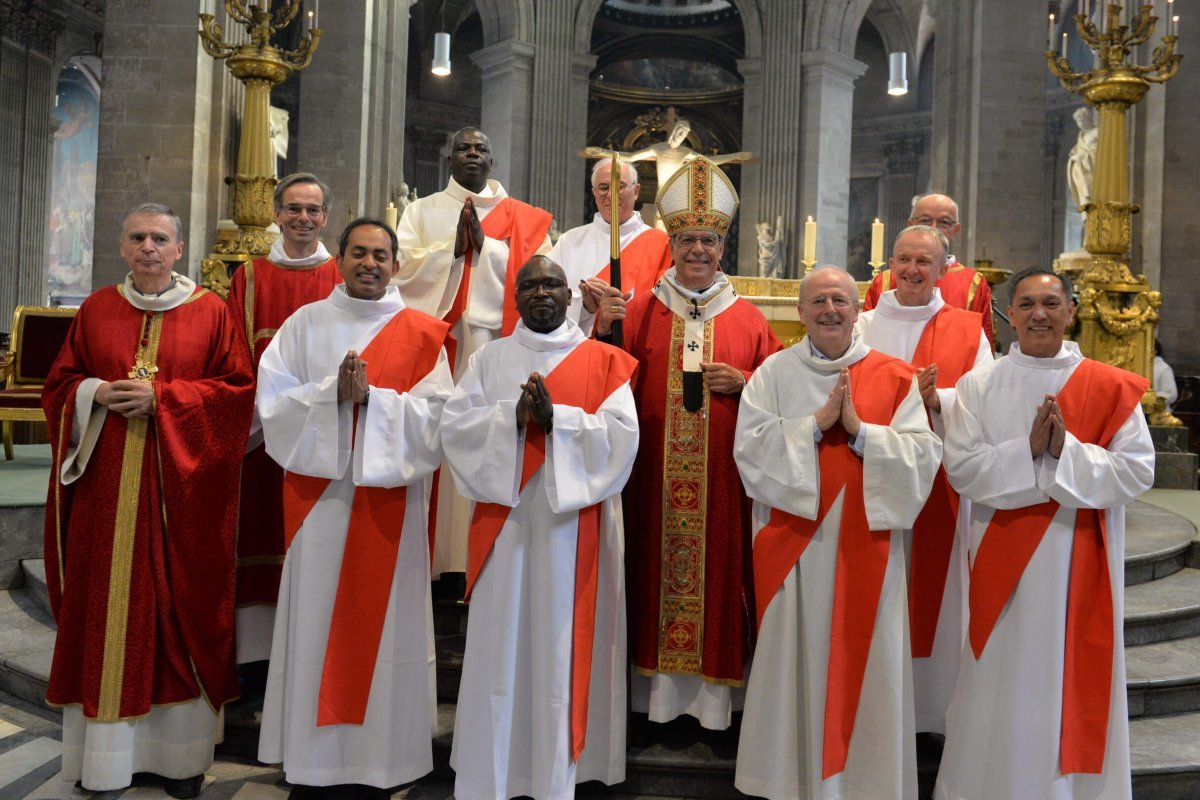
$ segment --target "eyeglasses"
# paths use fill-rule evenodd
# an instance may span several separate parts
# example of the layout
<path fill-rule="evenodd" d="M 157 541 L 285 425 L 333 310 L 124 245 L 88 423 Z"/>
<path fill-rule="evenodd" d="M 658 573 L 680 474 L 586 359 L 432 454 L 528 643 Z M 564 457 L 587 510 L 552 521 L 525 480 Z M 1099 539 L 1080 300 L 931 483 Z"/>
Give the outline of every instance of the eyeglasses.
<path fill-rule="evenodd" d="M 684 249 L 692 248 L 698 242 L 704 248 L 710 250 L 716 248 L 721 242 L 721 238 L 714 235 L 695 236 L 693 235 L 684 234 L 673 237 L 677 244 Z"/>
<path fill-rule="evenodd" d="M 597 193 L 603 195 L 609 194 L 611 189 L 611 185 L 607 183 L 602 183 L 595 186 L 594 188 Z M 619 193 L 625 193 L 632 185 L 622 181 L 619 185 Z"/>
<path fill-rule="evenodd" d="M 289 217 L 298 217 L 302 212 L 306 212 L 310 218 L 314 218 L 323 215 L 325 211 L 324 207 L 312 205 L 308 206 L 303 206 L 296 204 L 286 204 L 282 206 L 282 211 Z"/>
<path fill-rule="evenodd" d="M 567 288 L 567 284 L 562 280 L 555 278 L 536 280 L 533 279 L 521 281 L 516 286 L 516 292 L 524 294 L 535 294 L 540 289 L 548 293 L 562 290 Z"/>
<path fill-rule="evenodd" d="M 922 217 L 913 219 L 913 224 L 931 227 L 935 227 L 942 230 L 952 229 L 959 221 L 945 217 L 936 219 L 929 217 Z"/>
<path fill-rule="evenodd" d="M 840 295 L 836 295 L 828 297 L 820 295 L 804 302 L 804 304 L 816 310 L 821 309 L 828 304 L 832 304 L 838 310 L 849 308 L 853 302 L 848 298 Z"/>

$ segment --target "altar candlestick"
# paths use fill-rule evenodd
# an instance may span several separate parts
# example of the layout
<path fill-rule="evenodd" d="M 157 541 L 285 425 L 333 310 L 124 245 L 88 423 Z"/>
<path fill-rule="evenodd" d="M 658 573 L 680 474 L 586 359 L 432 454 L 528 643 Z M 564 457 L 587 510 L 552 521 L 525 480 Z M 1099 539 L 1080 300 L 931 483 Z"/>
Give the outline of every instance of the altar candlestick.
<path fill-rule="evenodd" d="M 872 226 L 871 255 L 871 260 L 873 264 L 882 264 L 884 259 L 883 257 L 884 247 L 884 224 L 876 217 Z"/>
<path fill-rule="evenodd" d="M 1047 49 L 1049 50 L 1053 48 L 1054 34 L 1055 24 L 1054 26 L 1055 16 L 1052 12 L 1049 16 L 1049 29 L 1047 43 Z"/>
<path fill-rule="evenodd" d="M 1065 31 L 1062 34 L 1062 40 L 1061 51 L 1062 57 L 1067 58 L 1068 42 L 1068 35 Z"/>
<path fill-rule="evenodd" d="M 389 202 L 386 211 L 386 221 L 389 227 L 394 231 L 396 228 L 398 220 L 398 210 L 394 202 Z"/>
<path fill-rule="evenodd" d="M 806 262 L 815 262 L 816 240 L 817 226 L 812 216 L 808 216 L 805 226 L 804 251 L 804 256 L 803 260 Z"/>

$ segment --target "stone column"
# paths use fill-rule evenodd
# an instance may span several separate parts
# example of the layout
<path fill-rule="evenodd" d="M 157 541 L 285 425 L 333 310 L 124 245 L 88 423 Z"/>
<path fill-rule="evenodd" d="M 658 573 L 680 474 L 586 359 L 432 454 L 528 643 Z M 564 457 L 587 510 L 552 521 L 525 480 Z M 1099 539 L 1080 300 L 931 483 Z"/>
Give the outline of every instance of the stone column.
<path fill-rule="evenodd" d="M 1032 264 L 1047 263 L 1053 246 L 1046 238 L 1044 221 L 1052 212 L 1041 175 L 1044 166 L 1046 6 L 1039 0 L 1015 0 L 1011 3 L 996 3 L 983 0 L 938 0 L 934 6 L 938 35 L 935 51 L 932 190 L 949 193 L 959 204 L 963 229 L 955 243 L 955 254 L 967 264 L 982 255 L 983 246 L 999 267 L 1019 269 Z"/>
<path fill-rule="evenodd" d="M 489 136 L 494 163 L 491 177 L 502 183 L 510 195 L 522 199 L 530 198 L 530 128 L 535 46 L 519 39 L 507 39 L 485 47 L 469 56 L 482 72 L 481 129 Z"/>
<path fill-rule="evenodd" d="M 409 1 L 405 0 L 372 0 L 364 3 L 327 3 L 322 7 L 319 22 L 323 36 L 309 67 L 299 74 L 300 96 L 298 138 L 298 163 L 303 170 L 314 173 L 330 185 L 334 201 L 325 238 L 330 243 L 351 216 L 383 216 L 390 192 L 399 187 L 403 165 Z"/>
<path fill-rule="evenodd" d="M 891 244 L 910 218 L 912 197 L 917 193 L 917 174 L 924 141 L 922 137 L 906 137 L 889 142 L 884 146 L 883 153 L 887 164 L 884 179 L 884 197 L 886 216 L 884 220 L 886 236 L 891 241 L 885 242 L 885 258 L 891 254 Z"/>
<path fill-rule="evenodd" d="M 800 163 L 802 150 L 801 106 L 796 100 L 802 85 L 802 27 L 804 4 L 790 0 L 773 0 L 762 4 L 763 52 L 761 57 L 739 60 L 738 67 L 744 80 L 742 149 L 752 151 L 760 161 L 741 166 L 741 185 L 740 236 L 738 262 L 741 274 L 757 274 L 757 245 L 755 224 L 768 220 L 773 226 L 777 217 L 783 216 L 787 254 L 786 275 L 793 275 L 802 252 L 803 214 L 810 213 L 801 207 Z M 849 120 L 847 116 L 847 171 L 848 176 Z M 769 71 L 764 71 L 763 63 L 771 64 Z"/>
<path fill-rule="evenodd" d="M 53 57 L 61 23 L 52 13 L 26 4 L 0 4 L 0 194 L 7 199 L 7 211 L 0 216 L 0 240 L 7 242 L 8 262 L 0 274 L 0 330 L 8 331 L 14 305 L 45 305 L 48 301 L 46 249 L 52 157 L 54 97 L 57 78 Z"/>
<path fill-rule="evenodd" d="M 804 52 L 801 56 L 803 68 L 802 121 L 801 207 L 796 224 L 810 214 L 818 224 L 816 259 L 819 264 L 845 265 L 847 250 L 853 95 L 854 81 L 865 73 L 866 65 L 837 51 L 818 49 Z"/>

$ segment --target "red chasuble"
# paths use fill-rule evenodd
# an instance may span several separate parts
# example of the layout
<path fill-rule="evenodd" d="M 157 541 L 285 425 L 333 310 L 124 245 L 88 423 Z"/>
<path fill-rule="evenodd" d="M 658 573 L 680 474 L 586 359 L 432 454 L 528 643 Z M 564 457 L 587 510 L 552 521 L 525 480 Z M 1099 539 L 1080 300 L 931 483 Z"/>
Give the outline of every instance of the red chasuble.
<path fill-rule="evenodd" d="M 816 519 L 806 519 L 775 508 L 755 540 L 753 556 L 758 626 L 771 602 L 837 499 L 843 497 L 833 604 L 823 732 L 823 779 L 843 771 L 852 734 L 889 555 L 890 530 L 872 531 L 868 529 L 863 482 L 863 460 L 850 449 L 847 431 L 838 423 L 825 432 L 818 446 L 820 498 Z M 913 366 L 873 349 L 864 358 L 849 367 L 855 409 L 863 423 L 889 425 L 896 411 L 911 389 Z"/>
<path fill-rule="evenodd" d="M 1114 607 L 1106 551 L 1105 510 L 1079 507 L 1076 511 L 1067 602 L 1060 744 L 1061 773 L 1102 773 L 1106 750 L 1114 645 Z M 1029 507 L 996 510 L 981 540 L 970 573 L 969 606 L 969 639 L 975 659 L 979 659 L 997 622 L 1060 506 L 1055 500 Z M 1087 358 L 1079 364 L 1056 396 L 1068 430 L 1081 442 L 1105 447 L 1134 411 L 1149 383 L 1144 377 Z"/>
<path fill-rule="evenodd" d="M 236 603 L 238 607 L 259 604 L 275 604 L 279 588 L 285 549 L 283 537 L 282 502 L 283 470 L 266 453 L 265 447 L 261 444 L 246 454 L 242 471 L 237 552 L 237 576 Z M 234 273 L 227 302 L 238 328 L 240 344 L 248 351 L 255 377 L 261 356 L 283 322 L 301 306 L 326 298 L 342 279 L 334 257 L 312 267 L 289 267 L 278 265 L 263 256 L 245 264 Z"/>
<path fill-rule="evenodd" d="M 579 511 L 572 642 L 571 718 L 572 724 L 571 761 L 577 761 L 585 743 L 598 579 L 601 504 L 597 503 Z M 593 340 L 584 340 L 545 377 L 546 389 L 554 404 L 574 406 L 594 415 L 612 393 L 628 382 L 637 369 L 637 363 L 623 351 Z M 466 594 L 468 601 L 472 590 L 512 509 L 501 504 L 476 502 L 471 519 Z M 545 463 L 546 434 L 539 424 L 531 423 L 526 432 L 519 493 Z"/>
<path fill-rule="evenodd" d="M 639 413 L 640 435 L 638 457 L 623 495 L 627 549 L 626 567 L 631 649 L 635 667 L 642 675 L 663 672 L 700 675 L 709 682 L 741 686 L 754 632 L 751 567 L 750 508 L 732 455 L 739 394 L 704 393 L 706 401 L 701 413 L 688 413 L 682 406 L 682 334 L 672 337 L 677 317 L 651 292 L 636 295 L 628 306 L 624 332 L 626 349 L 640 362 L 634 391 Z M 781 345 L 761 313 L 741 297 L 711 321 L 711 361 L 731 364 L 749 375 Z M 686 607 L 669 631 L 662 631 L 660 606 L 666 595 Z M 686 540 L 700 538 L 698 547 Z"/>
<path fill-rule="evenodd" d="M 937 282 L 937 287 L 947 305 L 981 314 L 984 332 L 989 342 L 994 344 L 994 334 L 991 307 L 992 294 L 989 284 L 982 274 L 971 268 L 955 262 Z M 873 280 L 864 299 L 863 310 L 869 310 L 875 307 L 882 293 L 895 288 L 891 278 L 890 269 L 883 269 Z"/>
<path fill-rule="evenodd" d="M 398 556 L 398 550 L 406 511 L 407 487 L 357 487 L 355 491 L 333 610 L 318 699 L 317 725 L 363 724 Z M 361 352 L 369 385 L 406 393 L 433 370 L 450 334 L 448 323 L 407 307 L 396 313 Z M 284 527 L 288 546 L 330 483 L 330 479 L 287 472 L 284 487 Z M 357 431 L 357 406 L 354 419 Z"/>
<path fill-rule="evenodd" d="M 621 273 L 622 283 L 621 290 L 625 292 L 633 290 L 635 294 L 647 293 L 673 264 L 673 259 L 670 252 L 669 238 L 665 232 L 655 228 L 648 228 L 633 239 L 621 252 Z M 611 282 L 610 265 L 607 261 L 595 276 L 606 282 Z"/>
<path fill-rule="evenodd" d="M 912 657 L 926 658 L 931 656 L 946 582 L 957 523 L 959 497 L 950 485 L 943 468 L 939 465 L 929 498 L 914 524 L 909 593 Z M 938 368 L 937 388 L 953 388 L 961 377 L 973 367 L 978 351 L 982 319 L 979 314 L 945 305 L 926 324 L 910 363 L 919 369 L 936 363 Z"/>
<path fill-rule="evenodd" d="M 54 705 L 81 705 L 85 718 L 110 721 L 146 716 L 153 705 L 177 703 L 203 696 L 215 710 L 239 693 L 234 671 L 234 545 L 239 471 L 252 411 L 254 389 L 248 361 L 236 341 L 236 327 L 221 299 L 199 288 L 185 304 L 165 312 L 144 312 L 125 301 L 122 287 L 110 286 L 95 292 L 83 304 L 43 391 L 54 459 L 47 505 L 45 541 L 47 584 L 59 628 L 46 699 Z M 155 367 L 156 414 L 148 419 L 131 419 L 109 412 L 85 472 L 66 487 L 57 479 L 71 437 L 76 390 L 83 378 L 126 379 L 139 353 Z"/>

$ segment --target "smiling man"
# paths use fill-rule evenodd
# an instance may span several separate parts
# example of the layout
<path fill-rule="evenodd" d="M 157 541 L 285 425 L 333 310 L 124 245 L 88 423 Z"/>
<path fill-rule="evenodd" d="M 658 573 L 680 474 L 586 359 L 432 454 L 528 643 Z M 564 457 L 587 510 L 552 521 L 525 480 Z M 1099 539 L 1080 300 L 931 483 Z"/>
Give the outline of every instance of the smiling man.
<path fill-rule="evenodd" d="M 753 571 L 759 635 L 748 684 L 735 777 L 736 788 L 751 795 L 769 798 L 916 798 L 917 782 L 913 728 L 903 534 L 919 513 L 939 464 L 941 444 L 929 427 L 913 367 L 868 346 L 854 332 L 858 303 L 856 282 L 843 269 L 825 266 L 801 280 L 798 308 L 808 334 L 798 344 L 767 359 L 743 390 L 733 454 L 754 508 Z"/>
<path fill-rule="evenodd" d="M 452 134 L 447 164 L 451 175 L 446 189 L 408 204 L 397 227 L 400 266 L 394 279 L 408 305 L 450 323 L 455 341 L 451 354 L 453 373 L 459 378 L 469 358 L 482 344 L 512 332 L 518 318 L 515 302 L 515 280 L 518 269 L 534 254 L 546 254 L 552 249 L 548 233 L 552 218 L 550 213 L 510 197 L 499 182 L 489 178 L 494 164 L 488 137 L 477 128 L 467 127 Z M 466 570 L 469 501 L 455 494 L 449 479 L 437 493 L 438 500 L 433 575 Z"/>
<path fill-rule="evenodd" d="M 46 516 L 46 578 L 58 630 L 46 698 L 63 709 L 63 797 L 73 793 L 69 783 L 79 780 L 90 791 L 123 790 L 138 771 L 162 775 L 171 797 L 197 796 L 219 735 L 219 710 L 238 693 L 234 670 L 234 553 L 238 475 L 253 404 L 253 380 L 230 313 L 219 298 L 173 270 L 184 249 L 180 220 L 166 205 L 144 204 L 125 213 L 119 250 L 131 270 L 123 284 L 99 289 L 84 301 L 42 391 L 54 458 Z"/>
<path fill-rule="evenodd" d="M 468 577 L 469 619 L 451 762 L 456 772 L 455 797 L 468 800 L 514 797 L 571 798 L 577 783 L 595 779 L 611 785 L 625 778 L 626 658 L 625 601 L 620 493 L 629 475 L 638 443 L 638 422 L 630 382 L 637 363 L 623 351 L 587 338 L 566 314 L 571 291 L 562 268 L 540 255 L 527 262 L 518 273 L 516 296 L 521 318 L 513 335 L 484 346 L 473 357 L 444 410 L 442 430 L 444 449 L 461 492 L 474 500 Z"/>
<path fill-rule="evenodd" d="M 238 327 L 239 337 L 256 374 L 261 356 L 283 322 L 301 306 L 326 298 L 340 279 L 337 263 L 318 237 L 327 224 L 331 198 L 327 186 L 311 173 L 293 173 L 280 180 L 274 191 L 275 221 L 282 233 L 268 255 L 245 263 L 234 272 L 227 301 Z M 264 661 L 269 656 L 275 607 L 284 553 L 282 505 L 283 473 L 263 448 L 260 422 L 254 416 L 241 479 L 241 496 L 247 500 L 239 504 L 237 607 L 236 632 L 239 664 Z M 242 669 L 243 698 L 261 701 L 266 663 Z"/>
<path fill-rule="evenodd" d="M 958 399 L 947 415 L 944 462 L 952 486 L 972 503 L 967 542 L 971 567 L 968 640 L 947 722 L 947 739 L 934 796 L 946 800 L 997 800 L 1018 797 L 1052 797 L 1067 800 L 1127 800 L 1131 795 L 1130 756 L 1123 640 L 1124 507 L 1153 484 L 1154 449 L 1139 402 L 1149 382 L 1142 377 L 1083 357 L 1076 344 L 1063 339 L 1075 311 L 1069 278 L 1035 267 L 1011 278 L 1009 315 L 1019 340 L 1005 357 L 967 373 L 958 384 Z"/>
<path fill-rule="evenodd" d="M 284 510 L 286 550 L 259 746 L 262 761 L 281 763 L 290 783 L 306 786 L 361 784 L 386 797 L 388 788 L 418 778 L 432 769 L 431 740 L 436 728 L 426 511 L 432 474 L 442 459 L 438 425 L 452 382 L 445 346 L 449 325 L 406 306 L 390 280 L 397 268 L 395 234 L 381 221 L 363 218 L 351 222 L 338 238 L 342 283 L 324 300 L 303 307 L 285 322 L 260 361 L 257 403 L 268 454 L 285 469 Z"/>
<path fill-rule="evenodd" d="M 640 188 L 636 170 L 631 163 L 621 162 L 619 184 L 614 188 L 612 180 L 612 160 L 607 158 L 596 162 L 591 174 L 592 193 L 598 209 L 591 223 L 568 230 L 559 238 L 549 256 L 562 266 L 572 287 L 572 300 L 568 313 L 586 333 L 591 334 L 598 302 L 605 294 L 610 281 L 612 191 L 618 191 L 622 289 L 627 295 L 648 292 L 672 264 L 669 240 L 664 232 L 645 223 L 634 207 Z"/>
<path fill-rule="evenodd" d="M 955 398 L 955 383 L 968 371 L 993 359 L 980 314 L 947 305 L 936 282 L 944 272 L 948 242 L 938 228 L 916 225 L 903 230 L 896 240 L 889 264 L 895 288 L 880 295 L 878 306 L 861 314 L 857 326 L 864 344 L 917 366 L 918 384 L 936 434 L 944 434 L 944 417 Z M 944 471 L 939 470 L 930 498 L 911 531 L 906 531 L 906 548 L 910 564 L 909 592 L 916 731 L 945 734 L 945 714 L 952 695 L 963 646 L 963 605 L 966 576 L 965 550 L 958 532 L 969 520 L 969 503 L 963 504 L 946 480 Z"/>
<path fill-rule="evenodd" d="M 752 639 L 752 594 L 744 578 L 749 573 L 749 507 L 731 457 L 740 392 L 754 370 L 781 346 L 761 312 L 736 294 L 720 267 L 726 235 L 737 208 L 737 194 L 727 176 L 712 161 L 696 156 L 659 190 L 657 206 L 671 238 L 672 266 L 652 291 L 639 294 L 628 303 L 611 288 L 599 306 L 596 329 L 598 337 L 610 333 L 612 319 L 625 318 L 625 347 L 641 365 L 635 386 L 642 432 L 637 463 L 624 498 L 629 539 L 629 577 L 633 654 L 632 708 L 664 723 L 687 713 L 709 729 L 726 729 L 742 692 Z"/>

